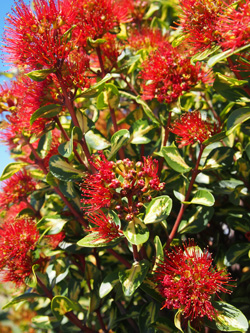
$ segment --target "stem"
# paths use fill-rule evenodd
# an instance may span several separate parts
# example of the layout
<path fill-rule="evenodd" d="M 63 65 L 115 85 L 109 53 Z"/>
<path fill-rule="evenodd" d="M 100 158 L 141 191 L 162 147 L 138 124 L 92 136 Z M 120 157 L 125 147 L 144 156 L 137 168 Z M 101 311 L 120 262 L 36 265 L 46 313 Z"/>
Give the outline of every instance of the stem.
<path fill-rule="evenodd" d="M 234 64 L 231 58 L 229 58 L 231 57 L 227 58 L 229 66 L 232 71 L 235 75 L 238 80 L 243 80 L 243 79 L 240 73 L 234 69 Z M 249 96 L 250 96 L 250 87 L 248 87 L 247 85 L 242 87 Z"/>
<path fill-rule="evenodd" d="M 94 312 L 96 312 L 98 319 L 99 322 L 102 329 L 104 333 L 108 333 L 108 330 L 106 328 L 101 315 L 100 310 L 101 309 L 98 309 Z"/>
<path fill-rule="evenodd" d="M 139 95 L 138 93 L 131 83 L 127 80 L 126 76 L 122 73 L 120 75 L 121 79 L 125 82 L 132 92 L 137 96 Z"/>
<path fill-rule="evenodd" d="M 115 251 L 112 249 L 107 249 L 107 251 L 111 254 L 123 264 L 126 266 L 124 267 L 131 268 L 131 264 L 119 254 Z"/>
<path fill-rule="evenodd" d="M 65 104 L 69 112 L 73 122 L 74 126 L 81 128 L 80 127 L 76 116 L 72 102 L 69 97 L 67 91 L 67 89 L 64 84 L 61 73 L 62 72 L 58 71 L 56 73 L 57 78 L 62 90 L 65 102 Z M 81 142 L 81 145 L 86 156 L 88 160 L 91 158 L 86 142 L 84 136 L 84 132 L 83 135 Z"/>
<path fill-rule="evenodd" d="M 101 49 L 99 45 L 98 45 L 96 49 L 97 54 L 101 70 L 101 74 L 103 79 L 105 75 L 106 74 L 105 71 L 103 62 L 101 54 Z"/>
<path fill-rule="evenodd" d="M 70 141 L 70 139 L 67 133 L 63 127 L 57 115 L 54 119 L 58 126 L 64 137 L 67 141 Z M 75 155 L 81 164 L 85 166 L 86 169 L 88 169 L 87 165 L 84 162 L 74 146 L 74 142 L 73 145 L 73 150 Z"/>
<path fill-rule="evenodd" d="M 88 227 L 87 223 L 85 221 L 82 217 L 75 209 L 71 204 L 66 198 L 63 194 L 58 187 L 54 186 L 53 187 L 55 191 L 61 198 L 65 204 L 69 209 L 71 212 L 80 223 L 86 228 Z M 38 165 L 43 171 L 46 176 L 48 173 L 48 172 L 43 163 L 43 161 L 37 153 L 36 151 L 30 142 L 25 139 L 26 142 L 29 146 L 30 147 L 33 154 Z"/>
<path fill-rule="evenodd" d="M 139 262 L 140 261 L 140 257 L 137 249 L 137 246 L 133 244 L 132 247 L 133 248 L 133 252 L 134 262 Z"/>
<path fill-rule="evenodd" d="M 78 318 L 73 312 L 74 311 L 70 311 L 66 313 L 65 312 L 65 316 L 74 324 L 84 332 L 89 333 L 94 333 L 96 332 L 91 329 L 90 329 L 84 325 L 82 323 Z M 52 300 L 53 298 L 53 294 L 44 284 L 40 278 L 36 275 L 36 278 L 39 285 L 43 290 L 45 295 Z"/>
<path fill-rule="evenodd" d="M 201 95 L 205 101 L 212 112 L 214 117 L 216 118 L 219 123 L 219 125 L 221 125 L 221 121 L 219 116 L 215 110 L 213 106 L 211 101 L 208 99 L 206 94 L 202 92 Z"/>
<path fill-rule="evenodd" d="M 200 148 L 199 156 L 198 156 L 195 167 L 192 172 L 192 176 L 189 185 L 184 201 L 188 201 L 189 198 L 192 190 L 193 185 L 197 176 L 199 172 L 198 168 L 203 151 L 205 147 L 206 146 L 201 145 Z M 177 231 L 183 215 L 187 206 L 186 204 L 182 203 L 181 206 L 180 210 L 175 222 L 172 230 L 169 236 L 168 240 L 166 244 L 166 249 L 169 247 L 172 241 L 175 236 Z"/>
<path fill-rule="evenodd" d="M 169 127 L 171 123 L 171 119 L 172 113 L 170 110 L 168 117 L 167 124 L 166 123 L 164 135 L 162 143 L 162 147 L 166 146 L 167 141 L 168 141 L 169 134 L 170 130 L 169 132 Z M 162 156 L 159 162 L 158 173 L 159 178 L 161 174 L 161 172 L 163 167 L 164 159 Z"/>

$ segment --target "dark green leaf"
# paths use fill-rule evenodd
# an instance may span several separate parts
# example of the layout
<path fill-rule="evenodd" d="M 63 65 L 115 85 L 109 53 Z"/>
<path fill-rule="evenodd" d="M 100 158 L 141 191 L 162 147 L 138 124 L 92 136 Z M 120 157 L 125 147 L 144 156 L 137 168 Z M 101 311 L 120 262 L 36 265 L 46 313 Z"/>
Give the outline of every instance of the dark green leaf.
<path fill-rule="evenodd" d="M 36 119 L 41 118 L 51 118 L 57 115 L 61 112 L 62 108 L 63 107 L 57 104 L 50 104 L 45 106 L 44 106 L 36 110 L 32 115 L 30 119 L 30 124 L 32 125 Z"/>
<path fill-rule="evenodd" d="M 72 165 L 65 161 L 64 158 L 58 155 L 53 155 L 50 159 L 49 163 L 50 171 L 55 177 L 63 181 L 69 181 L 73 182 L 82 180 L 83 176 L 85 175 L 83 171 L 77 169 Z"/>

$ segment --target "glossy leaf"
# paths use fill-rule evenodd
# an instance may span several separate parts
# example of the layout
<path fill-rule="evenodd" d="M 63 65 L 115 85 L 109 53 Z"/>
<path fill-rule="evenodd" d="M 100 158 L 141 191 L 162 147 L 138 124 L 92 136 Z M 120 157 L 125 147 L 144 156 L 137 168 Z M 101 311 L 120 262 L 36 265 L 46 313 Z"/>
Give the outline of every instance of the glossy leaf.
<path fill-rule="evenodd" d="M 54 68 L 50 69 L 45 69 L 32 71 L 26 74 L 24 74 L 28 76 L 28 77 L 34 81 L 39 82 L 44 81 L 47 77 L 49 75 L 52 73 L 56 72 L 56 69 L 52 69 Z"/>
<path fill-rule="evenodd" d="M 239 126 L 244 122 L 249 119 L 250 119 L 250 107 L 243 107 L 233 111 L 230 115 L 227 121 L 227 135 L 229 135 L 231 133 Z"/>
<path fill-rule="evenodd" d="M 224 167 L 229 167 L 232 165 L 233 161 L 234 154 L 234 150 L 229 147 L 219 147 L 212 150 L 207 157 L 205 162 L 204 169 L 212 169 L 216 168 L 216 169 Z"/>
<path fill-rule="evenodd" d="M 137 120 L 132 126 L 131 131 L 132 132 L 131 137 L 130 143 L 135 144 L 146 144 L 150 142 L 152 138 L 150 138 L 152 132 L 155 128 L 155 125 L 150 125 L 148 121 L 147 120 L 139 119 L 141 120 Z"/>
<path fill-rule="evenodd" d="M 241 311 L 232 305 L 224 302 L 214 302 L 212 303 L 214 307 L 218 312 L 218 314 L 214 320 L 211 321 L 206 319 L 205 324 L 208 326 L 214 329 L 224 332 L 245 332 L 248 330 L 249 326 L 247 319 Z"/>
<path fill-rule="evenodd" d="M 112 247 L 119 243 L 121 239 L 121 237 L 119 237 L 110 241 L 100 236 L 99 232 L 92 232 L 77 242 L 77 245 L 83 247 L 88 247 L 92 248 L 99 247 Z"/>
<path fill-rule="evenodd" d="M 128 223 L 125 227 L 123 231 L 125 236 L 128 240 L 131 243 L 135 245 L 139 245 L 144 243 L 148 240 L 149 236 L 149 231 L 147 227 L 138 217 L 134 217 L 134 219 Z"/>
<path fill-rule="evenodd" d="M 5 309 L 10 307 L 16 304 L 21 302 L 26 301 L 34 300 L 36 298 L 45 297 L 35 293 L 30 293 L 28 292 L 14 298 L 2 307 L 2 309 Z"/>
<path fill-rule="evenodd" d="M 184 203 L 189 204 L 195 204 L 207 206 L 213 206 L 215 201 L 214 197 L 213 197 L 212 193 L 207 190 L 203 189 L 205 190 L 198 190 L 194 195 L 191 201 L 189 202 L 184 201 Z"/>
<path fill-rule="evenodd" d="M 215 210 L 211 207 L 197 206 L 199 207 L 195 207 L 185 215 L 180 224 L 178 229 L 178 233 L 182 234 L 185 233 L 198 234 L 196 233 L 200 232 L 205 229 L 207 225 L 213 216 Z"/>
<path fill-rule="evenodd" d="M 62 106 L 57 104 L 51 104 L 44 106 L 36 110 L 32 115 L 30 119 L 30 123 L 33 124 L 35 120 L 36 120 L 39 118 L 51 118 L 57 115 L 61 112 L 62 108 Z"/>
<path fill-rule="evenodd" d="M 119 281 L 118 272 L 111 272 L 105 277 L 100 286 L 99 293 L 100 298 L 102 298 L 106 296 L 113 288 Z"/>
<path fill-rule="evenodd" d="M 21 170 L 24 166 L 28 165 L 28 163 L 22 162 L 15 162 L 8 164 L 4 169 L 0 179 L 2 181 L 9 178 L 16 173 Z"/>
<path fill-rule="evenodd" d="M 93 130 L 89 130 L 85 135 L 85 138 L 87 143 L 92 149 L 99 150 L 103 150 L 109 147 L 110 147 L 110 143 L 98 130 L 94 129 L 91 129 Z"/>
<path fill-rule="evenodd" d="M 229 265 L 229 263 L 232 265 L 239 262 L 240 258 L 246 255 L 250 249 L 250 243 L 236 243 L 231 246 L 226 253 L 225 258 L 225 264 Z"/>
<path fill-rule="evenodd" d="M 58 320 L 62 320 L 63 316 L 74 309 L 74 305 L 72 301 L 66 297 L 64 296 L 56 296 L 52 299 L 51 304 L 51 308 L 52 312 L 54 315 Z"/>
<path fill-rule="evenodd" d="M 178 149 L 175 145 L 174 143 L 170 146 L 166 147 L 162 147 L 161 151 L 167 163 L 171 168 L 177 172 L 182 173 L 186 173 L 190 171 L 191 169 L 192 168 L 188 166 L 180 154 Z"/>
<path fill-rule="evenodd" d="M 125 296 L 129 297 L 133 295 L 136 289 L 140 286 L 144 279 L 146 275 L 149 268 L 149 263 L 147 260 L 143 260 L 139 262 L 134 262 L 131 268 L 132 269 L 124 270 L 126 271 L 121 271 L 118 273 L 120 282 L 121 282 L 123 291 Z"/>
<path fill-rule="evenodd" d="M 82 180 L 84 176 L 84 172 L 81 170 L 76 169 L 73 165 L 66 162 L 64 158 L 58 155 L 55 155 L 50 158 L 49 164 L 50 172 L 57 178 L 63 181 L 69 181 L 73 182 Z"/>
<path fill-rule="evenodd" d="M 108 155 L 108 160 L 110 160 L 119 150 L 122 146 L 123 146 L 129 141 L 130 135 L 129 131 L 125 129 L 123 129 L 118 131 L 112 136 L 111 141 L 111 149 Z"/>
<path fill-rule="evenodd" d="M 161 221 L 166 219 L 166 217 L 170 214 L 172 207 L 172 200 L 169 196 L 165 195 L 166 196 L 162 196 L 152 199 L 152 200 L 147 207 L 145 216 L 144 221 L 145 224 L 153 223 L 157 223 Z"/>

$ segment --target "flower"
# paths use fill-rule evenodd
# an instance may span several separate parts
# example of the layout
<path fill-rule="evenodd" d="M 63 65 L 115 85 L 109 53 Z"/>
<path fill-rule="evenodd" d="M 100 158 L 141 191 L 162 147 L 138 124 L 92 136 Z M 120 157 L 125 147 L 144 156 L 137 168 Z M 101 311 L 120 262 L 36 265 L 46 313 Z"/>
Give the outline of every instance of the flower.
<path fill-rule="evenodd" d="M 64 240 L 65 236 L 65 232 L 63 231 L 60 232 L 56 234 L 46 235 L 45 235 L 43 239 L 43 240 L 45 244 L 43 245 L 47 245 L 50 248 L 54 250 L 55 249 L 56 249 L 59 244 Z"/>
<path fill-rule="evenodd" d="M 137 51 L 143 48 L 148 50 L 151 51 L 156 49 L 162 44 L 166 42 L 166 37 L 162 35 L 161 31 L 157 29 L 153 29 L 148 27 L 145 27 L 140 30 L 134 29 L 132 30 L 128 39 L 128 43 L 129 47 Z"/>
<path fill-rule="evenodd" d="M 13 219 L 11 218 L 4 221 L 0 228 L 0 258 L 1 280 L 4 282 L 13 282 L 17 285 L 21 285 L 26 277 L 32 272 L 32 266 L 33 262 L 32 255 L 31 251 L 35 249 L 36 244 L 39 238 L 39 233 L 36 227 L 35 221 L 31 217 L 23 216 Z"/>
<path fill-rule="evenodd" d="M 233 49 L 241 47 L 245 45 L 249 44 L 250 34 L 250 3 L 248 2 L 240 1 L 237 8 L 229 7 L 228 11 L 223 15 L 220 16 L 219 24 L 220 28 L 220 32 L 224 39 L 221 43 L 222 49 Z"/>
<path fill-rule="evenodd" d="M 185 317 L 191 320 L 206 316 L 210 319 L 213 319 L 217 313 L 212 304 L 211 299 L 213 295 L 218 295 L 219 292 L 231 293 L 225 286 L 230 280 L 229 274 L 222 270 L 218 270 L 212 266 L 213 259 L 208 251 L 204 252 L 191 240 L 182 247 L 178 246 L 174 247 L 172 251 L 165 251 L 164 261 L 158 264 L 153 280 L 157 283 L 157 287 L 161 295 L 165 298 L 165 302 L 162 308 L 175 309 L 180 309 Z"/>
<path fill-rule="evenodd" d="M 94 174 L 90 174 L 84 178 L 81 188 L 83 197 L 82 201 L 85 205 L 84 210 L 90 212 L 98 210 L 101 208 L 109 208 L 118 210 L 118 216 L 130 220 L 135 215 L 139 214 L 141 208 L 144 202 L 148 202 L 152 199 L 151 194 L 155 191 L 161 191 L 164 187 L 164 183 L 160 183 L 158 175 L 158 162 L 150 157 L 143 157 L 143 162 L 134 162 L 128 159 L 119 160 L 115 162 L 109 161 L 106 158 L 103 153 L 99 153 L 100 159 L 95 156 L 92 157 L 92 164 L 98 172 Z M 124 205 L 123 198 L 127 198 L 129 205 Z"/>
<path fill-rule="evenodd" d="M 180 24 L 186 37 L 186 42 L 189 43 L 194 53 L 203 51 L 212 46 L 222 42 L 223 36 L 220 31 L 220 15 L 224 14 L 224 9 L 227 8 L 226 2 L 221 0 L 180 0 L 180 6 L 182 10 L 181 20 Z"/>
<path fill-rule="evenodd" d="M 187 112 L 183 114 L 180 118 L 175 120 L 169 128 L 171 132 L 179 136 L 178 140 L 176 141 L 180 143 L 179 147 L 181 147 L 198 142 L 198 143 L 202 144 L 203 142 L 222 130 L 219 125 L 215 123 L 213 124 L 207 121 L 201 119 L 201 115 L 199 111 L 193 111 L 191 112 Z"/>
<path fill-rule="evenodd" d="M 208 78 L 207 74 L 202 70 L 200 65 L 196 64 L 195 66 L 191 65 L 190 60 L 185 56 L 179 53 L 177 49 L 172 47 L 170 43 L 166 42 L 157 49 L 157 51 L 150 53 L 149 58 L 142 63 L 142 70 L 140 76 L 143 81 L 142 87 L 143 87 L 143 97 L 145 100 L 157 98 L 159 102 L 171 103 L 176 101 L 185 91 L 188 91 L 200 81 L 205 83 Z"/>
<path fill-rule="evenodd" d="M 72 25 L 72 21 L 75 16 L 72 8 L 70 2 L 66 0 L 62 1 L 52 0 L 34 0 L 33 5 L 34 11 L 31 10 L 29 6 L 25 4 L 23 0 L 21 0 L 12 8 L 12 12 L 6 20 L 8 25 L 5 31 L 5 41 L 4 50 L 8 53 L 7 60 L 17 65 L 26 66 L 32 69 L 41 69 L 41 67 L 50 68 L 59 67 L 67 57 L 75 45 L 73 40 L 69 39 L 66 30 Z"/>
<path fill-rule="evenodd" d="M 108 242 L 112 241 L 114 239 L 119 238 L 122 234 L 119 230 L 119 226 L 115 224 L 116 223 L 109 218 L 100 210 L 98 211 L 88 215 L 90 222 L 98 226 L 93 228 L 88 229 L 88 231 L 94 232 L 98 234 L 97 238 L 95 238 L 95 241 L 102 239 Z"/>
<path fill-rule="evenodd" d="M 4 180 L 2 184 L 0 195 L 0 204 L 1 210 L 7 209 L 10 205 L 21 202 L 22 201 L 26 201 L 28 196 L 34 191 L 35 191 L 37 183 L 32 178 L 25 170 L 24 171 L 20 171 L 15 174 L 8 179 Z"/>
<path fill-rule="evenodd" d="M 76 15 L 74 19 L 74 23 L 77 27 L 71 32 L 75 38 L 79 38 L 80 43 L 84 46 L 86 45 L 87 37 L 91 37 L 93 39 L 97 39 L 102 37 L 105 33 L 110 32 L 118 33 L 120 23 L 126 22 L 129 20 L 128 15 L 128 11 L 127 7 L 122 5 L 119 1 L 111 0 L 74 0 L 71 4 L 72 9 Z"/>

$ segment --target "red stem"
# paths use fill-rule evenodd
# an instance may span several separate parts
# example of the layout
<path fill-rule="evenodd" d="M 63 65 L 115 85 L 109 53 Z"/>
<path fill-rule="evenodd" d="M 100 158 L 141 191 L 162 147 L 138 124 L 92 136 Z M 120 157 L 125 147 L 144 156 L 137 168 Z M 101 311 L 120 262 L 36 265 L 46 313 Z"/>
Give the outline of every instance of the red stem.
<path fill-rule="evenodd" d="M 165 131 L 163 140 L 162 145 L 162 147 L 165 147 L 168 140 L 169 134 L 170 130 L 169 132 L 169 127 L 171 123 L 171 119 L 172 113 L 170 110 L 168 117 L 167 123 L 165 127 Z M 163 168 L 164 158 L 162 157 L 159 162 L 158 172 L 158 176 L 160 177 L 162 169 Z"/>
<path fill-rule="evenodd" d="M 58 126 L 64 137 L 67 141 L 70 141 L 70 139 L 67 133 L 63 127 L 57 115 L 54 119 Z M 73 145 L 73 150 L 75 155 L 81 164 L 85 166 L 86 169 L 88 169 L 87 165 L 84 162 L 74 146 Z"/>
<path fill-rule="evenodd" d="M 87 223 L 85 221 L 82 217 L 81 214 L 80 215 L 66 198 L 63 194 L 58 187 L 54 186 L 53 187 L 55 191 L 61 198 L 65 204 L 78 221 L 86 228 L 88 227 Z M 27 143 L 31 149 L 36 161 L 39 166 L 43 171 L 46 176 L 48 173 L 48 172 L 43 163 L 43 161 L 37 153 L 31 143 L 26 140 Z"/>
<path fill-rule="evenodd" d="M 123 264 L 126 266 L 124 267 L 131 268 L 131 264 L 119 254 L 115 251 L 112 249 L 107 249 L 107 251 L 111 254 Z"/>
<path fill-rule="evenodd" d="M 198 156 L 195 167 L 192 172 L 192 176 L 189 185 L 184 201 L 188 201 L 189 198 L 196 178 L 199 172 L 198 168 L 203 151 L 205 147 L 206 146 L 201 145 L 200 148 L 199 156 Z M 187 208 L 187 204 L 182 203 L 181 206 L 180 210 L 175 222 L 172 230 L 169 236 L 168 240 L 166 244 L 166 250 L 170 245 L 177 232 L 179 225 L 181 221 L 186 208 Z"/>
<path fill-rule="evenodd" d="M 229 66 L 232 71 L 235 75 L 238 80 L 242 80 L 243 79 L 240 73 L 234 69 L 234 64 L 231 58 L 229 57 L 227 58 Z M 248 87 L 247 85 L 243 87 L 243 88 L 248 95 L 250 96 L 250 87 Z"/>
<path fill-rule="evenodd" d="M 101 50 L 100 46 L 97 46 L 96 50 L 100 66 L 101 70 L 101 74 L 102 78 L 104 78 L 106 73 L 105 74 L 105 70 L 101 54 Z"/>
<path fill-rule="evenodd" d="M 84 325 L 82 323 L 78 318 L 73 312 L 74 311 L 70 311 L 66 313 L 65 312 L 65 316 L 75 325 L 82 330 L 82 332 L 90 333 L 94 333 L 96 332 L 91 329 L 90 329 Z M 37 281 L 39 285 L 43 290 L 46 296 L 52 300 L 53 299 L 53 295 L 51 291 L 47 288 L 38 276 L 36 274 Z"/>
<path fill-rule="evenodd" d="M 62 90 L 65 102 L 65 104 L 69 112 L 73 122 L 74 126 L 81 128 L 80 127 L 76 116 L 72 102 L 69 97 L 68 94 L 67 89 L 64 84 L 61 73 L 59 70 L 56 74 L 57 78 Z M 82 147 L 85 154 L 88 160 L 91 158 L 86 142 L 84 136 L 84 132 L 83 135 L 81 142 Z"/>
<path fill-rule="evenodd" d="M 122 73 L 120 75 L 121 79 L 125 82 L 132 92 L 137 96 L 139 95 L 138 93 L 133 86 L 127 79 L 125 75 Z"/>

